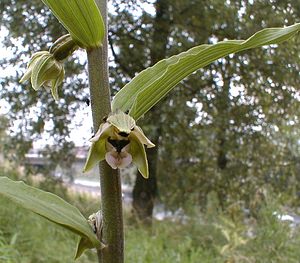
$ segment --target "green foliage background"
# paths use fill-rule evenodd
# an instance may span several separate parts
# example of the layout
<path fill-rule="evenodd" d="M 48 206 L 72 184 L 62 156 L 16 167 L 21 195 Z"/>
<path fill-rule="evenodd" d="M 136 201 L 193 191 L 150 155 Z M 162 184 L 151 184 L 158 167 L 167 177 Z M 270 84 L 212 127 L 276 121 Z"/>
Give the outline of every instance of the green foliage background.
<path fill-rule="evenodd" d="M 299 93 L 299 37 L 278 46 L 266 47 L 221 59 L 183 81 L 173 92 L 139 123 L 151 138 L 156 138 L 159 144 L 156 165 L 159 199 L 169 208 L 175 210 L 181 207 L 189 211 L 191 204 L 204 208 L 208 193 L 215 190 L 223 208 L 240 199 L 248 208 L 256 192 L 266 186 L 276 193 L 280 193 L 288 198 L 287 205 L 297 205 L 299 188 Z M 137 73 L 153 63 L 163 55 L 167 57 L 201 43 L 211 43 L 225 39 L 244 39 L 262 28 L 294 24 L 299 21 L 300 7 L 297 2 L 260 0 L 256 1 L 181 1 L 158 0 L 154 3 L 162 8 L 156 10 L 156 16 L 143 10 L 143 5 L 148 1 L 123 1 L 115 0 L 111 2 L 112 11 L 109 18 L 109 41 L 114 63 L 111 63 L 111 85 L 113 92 L 118 90 Z M 64 161 L 69 163 L 72 158 L 65 160 L 60 156 L 71 156 L 73 144 L 68 142 L 69 126 L 75 115 L 77 109 L 87 107 L 84 101 L 87 96 L 86 76 L 77 74 L 83 72 L 84 65 L 77 64 L 79 58 L 73 57 L 67 64 L 67 78 L 60 92 L 61 98 L 57 104 L 47 92 L 36 93 L 29 87 L 20 85 L 18 81 L 24 69 L 27 54 L 44 49 L 53 41 L 65 32 L 41 1 L 4 1 L 0 5 L 1 16 L 0 25 L 8 29 L 9 33 L 3 44 L 16 52 L 16 56 L 10 60 L 1 60 L 1 65 L 4 69 L 8 64 L 16 66 L 16 74 L 1 80 L 0 97 L 9 103 L 11 108 L 6 118 L 11 126 L 16 120 L 20 121 L 19 131 L 11 135 L 2 146 L 3 153 L 16 160 L 21 164 L 24 155 L 32 145 L 31 141 L 39 138 L 44 131 L 45 122 L 53 122 L 53 129 L 46 131 L 54 137 L 56 144 L 50 155 L 54 164 Z M 155 32 L 161 32 L 167 36 L 166 41 L 158 41 Z M 37 112 L 35 117 L 26 118 L 32 110 Z"/>
<path fill-rule="evenodd" d="M 244 217 L 243 209 L 238 202 L 222 212 L 215 194 L 211 193 L 206 204 L 205 213 L 195 210 L 187 216 L 183 215 L 162 221 L 154 221 L 152 229 L 133 223 L 129 214 L 125 212 L 125 234 L 126 238 L 125 247 L 125 262 L 166 263 L 176 262 L 180 263 L 215 262 L 264 263 L 268 262 L 279 263 L 283 262 L 296 263 L 299 259 L 300 232 L 298 227 L 291 227 L 288 222 L 280 222 L 274 214 L 275 210 L 278 214 L 285 213 L 280 204 L 282 200 L 265 190 L 265 199 L 257 202 L 257 214 Z M 49 222 L 44 219 L 8 202 L 1 196 L 0 201 L 1 208 L 0 213 L 1 220 L 0 231 L 0 261 L 7 263 L 18 263 L 41 262 L 55 263 L 62 262 L 71 263 L 75 252 L 76 236 L 60 227 Z M 49 191 L 54 192 L 78 207 L 83 214 L 87 216 L 97 209 L 98 203 L 94 200 L 86 196 L 70 194 L 65 188 L 53 180 L 37 182 L 34 178 L 27 177 L 26 182 Z M 87 263 L 96 261 L 96 254 L 91 251 L 87 251 L 75 262 L 83 262 Z M 26 179 L 10 169 L 2 167 L 0 176 L 6 175 L 15 180 Z"/>

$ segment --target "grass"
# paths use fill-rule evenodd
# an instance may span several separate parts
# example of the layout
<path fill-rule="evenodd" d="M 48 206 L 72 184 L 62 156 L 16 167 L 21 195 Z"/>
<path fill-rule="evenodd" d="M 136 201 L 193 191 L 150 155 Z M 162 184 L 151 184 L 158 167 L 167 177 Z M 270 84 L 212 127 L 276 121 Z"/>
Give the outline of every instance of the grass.
<path fill-rule="evenodd" d="M 176 262 L 187 262 L 214 262 L 215 257 L 211 251 L 205 251 L 204 248 L 195 244 L 191 233 L 187 232 L 182 226 L 178 227 L 175 223 L 169 222 L 156 222 L 151 232 L 141 228 L 127 228 L 126 235 L 127 240 L 125 248 L 126 254 L 126 258 L 125 262 L 138 262 L 149 263 L 155 262 L 159 263 Z"/>
<path fill-rule="evenodd" d="M 6 203 L 6 200 L 0 198 L 1 210 L 1 226 L 0 239 L 5 241 L 0 245 L 1 247 L 0 251 L 5 251 L 4 255 L 7 259 L 6 261 L 2 260 L 0 262 L 15 263 L 45 262 L 49 263 L 70 262 L 74 262 L 73 258 L 75 251 L 77 236 L 62 228 L 40 217 L 18 207 L 14 205 Z M 90 261 L 91 253 L 87 253 L 77 262 L 96 262 L 94 261 Z M 14 239 L 14 243 L 10 241 Z M 0 253 L 0 258 L 3 256 Z"/>
<path fill-rule="evenodd" d="M 234 213 L 230 210 L 221 212 L 219 208 L 213 209 L 208 209 L 209 213 L 196 212 L 184 220 L 184 222 L 171 220 L 155 221 L 150 230 L 126 220 L 125 231 L 125 263 L 132 263 L 210 263 L 298 263 L 300 258 L 300 237 L 299 228 L 292 229 L 288 224 L 278 221 L 272 212 L 280 210 L 274 199 L 270 198 L 256 212 L 255 217 L 245 217 L 240 209 L 234 209 Z M 64 229 L 5 200 L 0 197 L 0 262 L 7 263 L 61 263 L 72 263 L 75 251 L 77 236 Z M 76 204 L 86 216 L 97 209 L 97 202 L 84 196 L 72 196 L 66 193 L 65 189 L 57 184 L 48 182 L 41 185 L 45 188 L 49 188 L 58 193 L 70 202 Z M 75 262 L 84 263 L 97 262 L 95 251 L 88 251 Z"/>

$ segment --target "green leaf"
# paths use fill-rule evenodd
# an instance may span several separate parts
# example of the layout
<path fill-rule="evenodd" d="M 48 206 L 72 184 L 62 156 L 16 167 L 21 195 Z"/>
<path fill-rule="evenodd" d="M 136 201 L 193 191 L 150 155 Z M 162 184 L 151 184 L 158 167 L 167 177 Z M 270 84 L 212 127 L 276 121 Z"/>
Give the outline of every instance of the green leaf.
<path fill-rule="evenodd" d="M 112 107 L 113 111 L 120 110 L 124 112 L 129 111 L 129 115 L 137 120 L 145 114 L 152 107 L 156 104 L 181 81 L 186 77 L 195 71 L 203 67 L 208 65 L 214 61 L 227 55 L 245 50 L 272 44 L 277 44 L 290 38 L 300 31 L 300 23 L 288 27 L 282 28 L 270 28 L 262 30 L 258 32 L 246 40 L 235 40 L 223 41 L 213 45 L 202 45 L 192 48 L 187 51 L 160 61 L 153 66 L 148 68 L 140 73 L 135 77 L 117 93 L 112 102 Z"/>
<path fill-rule="evenodd" d="M 75 259 L 79 258 L 85 250 L 86 249 L 90 249 L 94 247 L 92 246 L 91 245 L 91 244 L 88 239 L 84 238 L 86 237 L 81 237 L 78 241 L 77 243 L 77 247 L 75 255 Z"/>
<path fill-rule="evenodd" d="M 80 250 L 77 249 L 76 256 L 78 256 L 87 248 L 100 248 L 101 244 L 87 221 L 77 208 L 71 205 L 59 197 L 51 193 L 43 191 L 27 185 L 23 182 L 19 181 L 20 182 L 13 181 L 6 177 L 0 177 L 0 195 L 1 195 L 18 204 L 22 207 L 27 209 L 81 236 L 84 242 L 80 242 Z"/>
<path fill-rule="evenodd" d="M 75 42 L 77 42 L 79 46 L 86 48 L 90 48 L 97 47 L 101 45 L 103 40 L 105 26 L 100 12 L 94 0 L 42 0 L 51 10 L 57 18 L 69 32 Z"/>

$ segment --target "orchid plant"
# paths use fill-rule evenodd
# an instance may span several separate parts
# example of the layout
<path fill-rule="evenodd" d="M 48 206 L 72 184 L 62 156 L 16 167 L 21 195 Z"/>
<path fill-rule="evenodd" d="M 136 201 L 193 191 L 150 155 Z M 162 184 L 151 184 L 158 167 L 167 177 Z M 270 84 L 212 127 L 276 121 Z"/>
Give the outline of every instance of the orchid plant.
<path fill-rule="evenodd" d="M 85 249 L 96 248 L 98 254 L 99 262 L 114 263 L 124 261 L 123 244 L 122 206 L 120 180 L 118 169 L 126 167 L 133 162 L 145 179 L 149 176 L 145 147 L 151 147 L 155 146 L 145 135 L 136 122 L 143 116 L 182 80 L 190 74 L 220 58 L 236 52 L 272 44 L 277 44 L 290 38 L 300 31 L 300 23 L 284 28 L 270 28 L 261 30 L 246 40 L 229 40 L 210 45 L 200 45 L 172 57 L 162 60 L 140 73 L 121 89 L 111 102 L 108 81 L 107 52 L 107 13 L 106 0 L 42 0 L 67 30 L 69 34 L 61 37 L 50 47 L 49 51 L 41 51 L 33 54 L 24 75 L 20 81 L 24 83 L 29 79 L 32 87 L 36 90 L 43 86 L 51 91 L 54 99 L 58 100 L 58 88 L 62 85 L 64 77 L 64 60 L 72 54 L 78 48 L 85 49 L 88 57 L 88 67 L 91 102 L 93 116 L 94 128 L 97 132 L 91 139 L 91 145 L 83 171 L 89 171 L 99 163 L 101 190 L 101 210 L 86 220 L 76 207 L 72 206 L 57 196 L 9 179 L 4 177 L 0 178 L 0 194 L 7 198 L 65 228 L 79 235 L 78 243 L 75 258 L 79 257 Z"/>

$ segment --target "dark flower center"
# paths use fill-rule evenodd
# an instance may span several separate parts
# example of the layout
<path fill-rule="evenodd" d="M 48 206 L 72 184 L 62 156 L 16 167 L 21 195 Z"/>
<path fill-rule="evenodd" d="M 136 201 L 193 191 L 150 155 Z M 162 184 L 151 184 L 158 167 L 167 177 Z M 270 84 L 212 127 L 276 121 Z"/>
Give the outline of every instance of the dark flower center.
<path fill-rule="evenodd" d="M 118 153 L 120 153 L 123 148 L 127 145 L 129 144 L 129 140 L 115 140 L 108 138 L 108 142 L 115 148 Z"/>
<path fill-rule="evenodd" d="M 130 135 L 128 133 L 124 132 L 120 132 L 117 134 L 123 137 L 127 137 Z"/>

